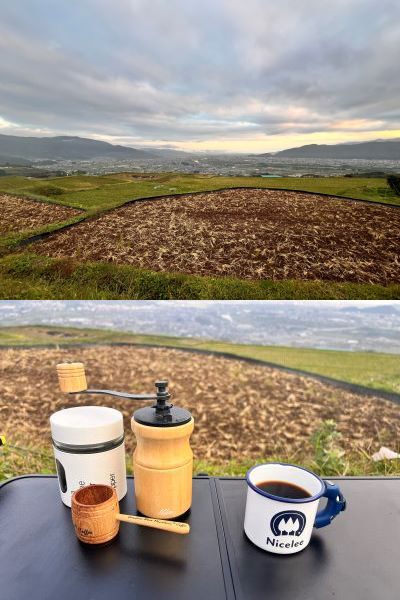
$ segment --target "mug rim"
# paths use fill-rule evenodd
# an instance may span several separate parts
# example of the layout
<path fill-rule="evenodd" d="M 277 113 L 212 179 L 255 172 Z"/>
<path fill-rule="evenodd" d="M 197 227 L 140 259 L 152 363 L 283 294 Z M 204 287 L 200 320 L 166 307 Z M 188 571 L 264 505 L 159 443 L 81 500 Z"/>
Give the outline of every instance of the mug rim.
<path fill-rule="evenodd" d="M 245 477 L 248 486 L 254 491 L 264 497 L 277 501 L 286 503 L 301 504 L 313 502 L 322 497 L 326 490 L 326 485 L 323 479 L 312 471 L 303 467 L 291 463 L 275 462 L 269 462 L 265 463 L 262 463 L 255 465 L 248 470 Z M 316 478 L 321 483 L 321 490 L 316 494 L 307 498 L 299 499 L 287 498 L 271 494 L 260 489 L 250 480 L 250 474 L 256 469 L 263 466 L 269 466 L 272 465 L 276 465 L 293 467 L 297 469 L 305 471 Z"/>

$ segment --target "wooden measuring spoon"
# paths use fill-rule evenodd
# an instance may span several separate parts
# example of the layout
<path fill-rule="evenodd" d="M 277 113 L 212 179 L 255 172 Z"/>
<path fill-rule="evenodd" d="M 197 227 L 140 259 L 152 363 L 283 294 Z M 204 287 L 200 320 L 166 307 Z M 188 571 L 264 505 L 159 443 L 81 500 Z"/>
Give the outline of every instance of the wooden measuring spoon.
<path fill-rule="evenodd" d="M 188 534 L 191 528 L 187 523 L 130 515 L 119 514 L 119 504 L 115 490 L 111 486 L 96 484 L 91 484 L 76 491 L 72 497 L 71 512 L 76 534 L 80 541 L 90 544 L 100 544 L 110 541 L 118 534 L 120 521 L 180 534 Z"/>

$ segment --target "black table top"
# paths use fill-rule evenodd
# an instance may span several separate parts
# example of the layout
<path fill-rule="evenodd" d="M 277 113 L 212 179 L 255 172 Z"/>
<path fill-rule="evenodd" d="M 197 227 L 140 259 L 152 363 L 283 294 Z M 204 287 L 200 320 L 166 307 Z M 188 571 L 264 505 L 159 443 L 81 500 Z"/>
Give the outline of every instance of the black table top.
<path fill-rule="evenodd" d="M 253 546 L 244 535 L 243 530 L 246 484 L 241 478 L 194 478 L 192 511 L 183 519 L 191 524 L 191 533 L 185 537 L 121 523 L 119 537 L 106 547 L 85 546 L 76 540 L 71 521 L 70 510 L 61 503 L 56 478 L 51 476 L 29 476 L 11 480 L 0 486 L 0 596 L 8 600 L 100 600 L 133 599 L 187 600 L 252 599 L 291 600 L 398 600 L 400 593 L 400 478 L 337 479 L 348 501 L 348 509 L 328 527 L 314 532 L 310 546 L 300 553 L 289 556 L 272 555 Z M 129 477 L 127 497 L 119 504 L 122 512 L 135 513 L 133 482 Z"/>
<path fill-rule="evenodd" d="M 90 546 L 79 543 L 74 532 L 70 510 L 61 503 L 57 478 L 36 476 L 14 479 L 0 488 L 0 597 L 9 600 L 122 600 L 147 599 L 178 600 L 233 597 L 226 588 L 214 511 L 213 497 L 210 488 L 212 484 L 209 478 L 195 479 L 193 483 L 193 503 L 191 512 L 184 520 L 191 524 L 191 534 L 183 536 L 122 523 L 118 537 L 107 546 Z M 120 503 L 121 512 L 136 514 L 132 479 L 130 478 L 127 495 Z"/>
<path fill-rule="evenodd" d="M 263 551 L 248 541 L 243 531 L 243 520 L 246 498 L 246 486 L 233 479 L 222 479 L 216 480 L 233 579 L 237 597 L 246 600 L 259 600 L 263 598 L 270 600 L 394 600 L 400 599 L 400 479 L 392 478 L 341 479 L 335 478 L 347 501 L 347 509 L 336 518 L 331 525 L 318 530 L 314 529 L 309 546 L 300 553 L 284 556 L 276 555 Z"/>

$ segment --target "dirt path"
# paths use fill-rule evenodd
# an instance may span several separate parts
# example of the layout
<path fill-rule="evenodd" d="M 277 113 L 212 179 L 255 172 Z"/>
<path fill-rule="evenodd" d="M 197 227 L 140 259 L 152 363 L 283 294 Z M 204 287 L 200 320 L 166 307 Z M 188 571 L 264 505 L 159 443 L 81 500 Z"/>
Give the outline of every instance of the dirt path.
<path fill-rule="evenodd" d="M 34 251 L 55 257 L 73 256 L 81 260 L 99 260 L 131 265 L 157 271 L 178 272 L 214 276 L 232 276 L 244 279 L 291 279 L 366 282 L 387 284 L 400 281 L 400 210 L 365 203 L 298 192 L 240 189 L 144 201 L 119 208 L 96 219 L 78 225 L 34 245 Z"/>
<path fill-rule="evenodd" d="M 2 371 L 2 392 L 0 398 L 0 431 L 7 434 L 10 441 L 16 436 L 43 444 L 49 444 L 49 417 L 52 412 L 72 405 L 101 404 L 115 407 L 124 413 L 127 448 L 131 451 L 135 443 L 130 427 L 130 417 L 135 409 L 146 404 L 132 401 L 101 396 L 66 396 L 59 392 L 54 364 L 65 359 L 80 360 L 86 363 L 89 385 L 127 391 L 145 392 L 152 391 L 155 378 L 169 378 L 174 403 L 190 409 L 197 424 L 191 441 L 196 458 L 220 461 L 235 459 L 258 458 L 276 453 L 306 452 L 309 448 L 309 437 L 323 419 L 335 419 L 343 436 L 343 445 L 348 451 L 358 447 L 376 451 L 382 443 L 396 448 L 400 434 L 400 407 L 388 401 L 356 394 L 301 376 L 285 373 L 279 370 L 250 364 L 242 361 L 169 349 L 101 346 L 88 348 L 54 349 L 13 349 L 0 351 L 0 367 Z M 228 389 L 230 406 L 223 403 Z"/>
<path fill-rule="evenodd" d="M 33 230 L 45 225 L 53 223 L 61 222 L 82 212 L 80 210 L 59 205 L 31 200 L 0 193 L 0 234 Z"/>

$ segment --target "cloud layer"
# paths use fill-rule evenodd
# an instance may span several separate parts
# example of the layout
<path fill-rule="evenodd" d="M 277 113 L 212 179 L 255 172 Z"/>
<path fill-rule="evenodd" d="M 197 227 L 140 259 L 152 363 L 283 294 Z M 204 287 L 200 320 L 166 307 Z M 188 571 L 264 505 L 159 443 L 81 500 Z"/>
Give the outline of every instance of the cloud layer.
<path fill-rule="evenodd" d="M 50 0 L 20 0 L 2 5 L 0 25 L 0 132 L 21 134 L 74 133 L 134 145 L 172 143 L 179 147 L 242 150 L 267 150 L 292 145 L 294 140 L 327 142 L 376 137 L 400 136 L 400 79 L 398 75 L 400 48 L 400 3 L 396 0 L 304 0 L 300 3 L 293 0 L 201 0 L 85 0 L 55 3 Z"/>

